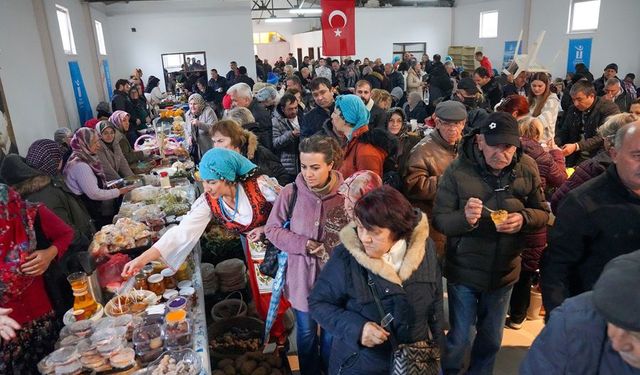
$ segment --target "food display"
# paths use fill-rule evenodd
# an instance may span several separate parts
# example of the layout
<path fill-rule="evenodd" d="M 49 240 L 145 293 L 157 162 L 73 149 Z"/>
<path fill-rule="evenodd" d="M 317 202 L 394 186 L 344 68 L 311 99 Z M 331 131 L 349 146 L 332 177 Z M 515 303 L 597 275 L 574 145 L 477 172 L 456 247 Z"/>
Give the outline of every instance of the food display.
<path fill-rule="evenodd" d="M 230 330 L 222 335 L 211 340 L 210 345 L 211 349 L 217 352 L 224 353 L 244 353 L 253 351 L 257 351 L 260 347 L 260 338 L 261 332 L 245 328 L 235 327 L 230 327 Z"/>
<path fill-rule="evenodd" d="M 149 367 L 149 374 L 154 375 L 195 375 L 200 373 L 202 365 L 198 356 L 191 350 L 181 351 L 163 354 L 161 358 Z"/>
<path fill-rule="evenodd" d="M 280 375 L 285 373 L 284 362 L 278 353 L 264 354 L 260 352 L 248 352 L 234 359 L 222 359 L 217 364 L 217 369 L 213 370 L 212 375 L 225 375 L 229 374 L 250 375 Z"/>
<path fill-rule="evenodd" d="M 92 254 L 97 255 L 104 253 L 113 253 L 128 249 L 144 246 L 148 244 L 153 233 L 149 229 L 147 225 L 128 218 L 122 218 L 117 221 L 115 225 L 109 225 L 103 226 L 101 230 L 95 234 L 89 249 Z"/>

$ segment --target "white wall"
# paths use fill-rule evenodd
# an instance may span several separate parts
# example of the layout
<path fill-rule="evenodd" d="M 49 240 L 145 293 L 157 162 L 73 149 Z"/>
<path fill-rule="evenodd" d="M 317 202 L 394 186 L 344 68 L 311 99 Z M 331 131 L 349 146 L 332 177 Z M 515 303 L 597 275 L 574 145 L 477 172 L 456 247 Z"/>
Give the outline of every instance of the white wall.
<path fill-rule="evenodd" d="M 532 17 L 531 36 L 535 37 L 540 30 L 547 30 L 546 36 L 539 53 L 540 61 L 549 64 L 559 50 L 560 54 L 552 70 L 554 76 L 565 77 L 567 61 L 567 54 L 569 39 L 586 38 L 593 38 L 590 69 L 596 79 L 602 75 L 604 68 L 608 63 L 615 62 L 619 65 L 618 77 L 623 78 L 625 74 L 632 72 L 640 76 L 640 51 L 635 44 L 640 38 L 640 29 L 636 26 L 640 12 L 640 0 L 605 0 L 601 2 L 598 31 L 594 33 L 578 34 L 567 34 L 568 13 L 570 4 L 570 0 L 533 0 L 532 5 Z"/>
<path fill-rule="evenodd" d="M 283 36 L 287 41 L 291 41 L 294 34 L 306 32 L 315 29 L 320 29 L 321 27 L 319 18 L 295 19 L 289 23 L 267 23 L 263 20 L 252 20 L 252 26 L 253 32 L 277 32 Z"/>
<path fill-rule="evenodd" d="M 445 54 L 450 43 L 452 8 L 420 7 L 397 7 L 380 9 L 356 8 L 356 54 L 352 57 L 361 59 L 367 57 L 374 59 L 379 57 L 386 62 L 392 61 L 393 43 L 422 42 L 427 42 L 427 53 L 431 55 L 438 53 Z M 321 31 L 294 34 L 291 51 L 297 57 L 297 48 L 302 48 L 304 56 L 309 47 L 322 47 L 322 36 Z"/>
<path fill-rule="evenodd" d="M 3 1 L 0 16 L 0 23 L 4 32 L 0 32 L 0 74 L 18 148 L 21 154 L 25 155 L 31 143 L 38 138 L 52 137 L 57 127 L 52 95 L 48 85 L 48 80 L 41 41 L 37 29 L 33 5 L 31 1 Z"/>
<path fill-rule="evenodd" d="M 191 8 L 181 10 L 175 3 L 159 1 L 143 1 L 145 2 L 111 5 L 107 7 L 109 39 L 118 43 L 112 43 L 110 55 L 111 77 L 113 82 L 120 78 L 128 78 L 132 70 L 137 67 L 142 68 L 145 79 L 152 75 L 162 79 L 161 88 L 164 88 L 161 54 L 196 51 L 205 51 L 208 70 L 216 68 L 222 75 L 227 73 L 230 61 L 235 60 L 239 66 L 245 65 L 250 75 L 255 78 L 255 63 L 253 51 L 251 15 L 249 3 L 239 2 L 223 7 L 224 4 L 211 2 L 201 4 L 201 9 Z M 136 28 L 136 33 L 132 32 L 130 28 Z"/>
<path fill-rule="evenodd" d="M 538 54 L 538 62 L 550 68 L 553 77 L 564 77 L 566 72 L 567 54 L 569 39 L 582 38 L 593 38 L 590 69 L 595 77 L 599 76 L 606 65 L 611 62 L 617 62 L 620 68 L 619 77 L 631 72 L 640 73 L 640 52 L 631 44 L 640 38 L 640 29 L 628 25 L 635 25 L 640 14 L 640 0 L 603 0 L 601 4 L 598 30 L 594 33 L 567 34 L 570 0 L 531 0 L 529 46 L 536 39 L 541 31 L 546 30 L 546 35 Z M 501 67 L 504 51 L 504 41 L 517 39 L 523 26 L 526 0 L 493 0 L 489 1 L 469 0 L 457 0 L 453 16 L 453 44 L 481 46 L 496 68 Z M 498 31 L 498 38 L 488 39 L 479 39 L 479 12 L 490 10 L 499 10 Z M 554 58 L 558 53 L 558 57 L 554 63 Z"/>
<path fill-rule="evenodd" d="M 70 61 L 78 61 L 83 80 L 92 110 L 95 116 L 95 108 L 99 101 L 105 100 L 100 80 L 99 65 L 96 54 L 95 33 L 93 27 L 93 21 L 89 15 L 88 5 L 80 0 L 42 0 L 45 8 L 46 16 L 53 49 L 56 67 L 64 98 L 64 103 L 68 115 L 69 123 L 59 125 L 68 126 L 75 129 L 81 126 L 75 99 L 68 63 Z M 69 10 L 77 54 L 73 55 L 64 54 L 56 12 L 56 3 Z"/>
<path fill-rule="evenodd" d="M 518 39 L 520 32 L 523 28 L 524 0 L 504 0 L 482 1 L 483 2 L 458 0 L 454 9 L 453 22 L 452 45 L 481 46 L 484 54 L 490 59 L 494 68 L 500 71 L 504 53 L 504 42 Z M 499 10 L 498 27 L 498 38 L 479 38 L 479 26 L 480 12 L 493 10 Z"/>

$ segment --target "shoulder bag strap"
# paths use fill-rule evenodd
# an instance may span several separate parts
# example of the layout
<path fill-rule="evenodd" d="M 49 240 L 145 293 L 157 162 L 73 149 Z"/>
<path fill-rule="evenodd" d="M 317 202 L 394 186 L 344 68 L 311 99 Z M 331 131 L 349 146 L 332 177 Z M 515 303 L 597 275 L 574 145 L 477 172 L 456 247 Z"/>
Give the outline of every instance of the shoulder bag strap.
<path fill-rule="evenodd" d="M 297 186 L 295 182 L 295 181 L 291 184 L 293 184 L 292 189 L 292 194 L 289 201 L 289 204 L 286 211 L 286 220 L 283 224 L 284 229 L 285 228 L 289 228 L 290 226 L 290 222 L 293 211 L 294 208 L 297 200 Z"/>
<path fill-rule="evenodd" d="M 370 271 L 367 270 L 367 282 L 370 288 L 374 298 L 375 303 L 379 313 L 381 321 L 386 316 L 385 312 L 376 289 L 374 281 Z M 394 351 L 397 349 L 397 343 L 391 326 L 384 329 L 388 329 L 389 333 L 390 333 L 389 340 Z"/>

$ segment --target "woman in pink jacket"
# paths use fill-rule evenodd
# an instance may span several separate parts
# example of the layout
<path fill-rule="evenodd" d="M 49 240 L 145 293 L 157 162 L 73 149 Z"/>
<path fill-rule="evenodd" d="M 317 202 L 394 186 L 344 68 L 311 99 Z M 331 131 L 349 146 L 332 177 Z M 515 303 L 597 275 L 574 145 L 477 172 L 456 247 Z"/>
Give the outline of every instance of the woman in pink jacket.
<path fill-rule="evenodd" d="M 328 365 L 328 358 L 331 347 L 331 337 L 323 331 L 319 339 L 317 332 L 317 323 L 310 318 L 307 299 L 321 270 L 328 260 L 334 247 L 340 243 L 339 232 L 348 222 L 343 203 L 344 198 L 337 193 L 343 181 L 342 175 L 337 171 L 342 161 L 343 153 L 338 143 L 332 138 L 316 135 L 302 141 L 299 145 L 301 170 L 295 181 L 284 188 L 275 202 L 265 228 L 266 237 L 279 249 L 287 253 L 288 257 L 284 295 L 290 302 L 295 312 L 297 325 L 297 343 L 301 374 L 316 374 L 321 366 L 326 369 Z M 287 214 L 295 193 L 295 202 L 290 219 Z M 283 227 L 288 220 L 290 224 L 288 228 Z"/>

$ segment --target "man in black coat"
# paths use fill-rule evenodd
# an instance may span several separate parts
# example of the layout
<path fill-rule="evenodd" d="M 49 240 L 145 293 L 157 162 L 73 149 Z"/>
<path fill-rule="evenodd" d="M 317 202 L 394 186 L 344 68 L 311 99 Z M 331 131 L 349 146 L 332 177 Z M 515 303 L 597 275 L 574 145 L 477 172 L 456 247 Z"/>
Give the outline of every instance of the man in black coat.
<path fill-rule="evenodd" d="M 299 68 L 298 67 L 297 60 L 293 55 L 293 53 L 289 53 L 288 56 L 288 58 L 286 62 L 286 65 L 290 65 L 295 69 Z"/>
<path fill-rule="evenodd" d="M 621 82 L 621 86 L 623 85 L 622 81 L 617 77 L 618 69 L 618 65 L 615 63 L 609 63 L 605 68 L 602 76 L 594 81 L 593 82 L 597 95 L 601 96 L 605 95 L 605 90 L 606 82 L 610 79 L 614 78 Z"/>
<path fill-rule="evenodd" d="M 238 74 L 235 80 L 235 83 L 246 83 L 252 90 L 255 83 L 255 82 L 252 78 L 247 75 L 247 71 L 246 67 L 242 66 L 241 65 L 238 69 Z"/>
<path fill-rule="evenodd" d="M 541 269 L 542 275 L 541 281 L 543 300 L 547 315 L 567 298 L 591 290 L 607 262 L 619 255 L 631 252 L 640 247 L 640 162 L 636 156 L 640 151 L 640 122 L 636 121 L 625 126 L 616 133 L 615 144 L 611 151 L 613 163 L 606 172 L 570 192 L 559 206 L 554 226 L 549 233 L 549 246 L 543 257 Z"/>
<path fill-rule="evenodd" d="M 404 77 L 401 73 L 395 70 L 392 64 L 386 63 L 384 67 L 384 73 L 387 78 L 389 82 L 389 93 L 394 89 L 392 88 L 398 87 L 404 91 L 405 87 Z"/>
<path fill-rule="evenodd" d="M 482 90 L 485 100 L 490 106 L 489 110 L 492 111 L 495 107 L 501 100 L 503 96 L 502 93 L 502 89 L 499 84 L 495 77 L 491 76 L 489 72 L 483 67 L 479 67 L 474 71 L 473 78 L 475 82 Z"/>
<path fill-rule="evenodd" d="M 301 137 L 303 138 L 312 136 L 320 131 L 325 121 L 330 118 L 335 106 L 335 102 L 332 90 L 331 82 L 327 79 L 323 77 L 317 77 L 310 82 L 310 87 L 316 107 L 304 116 L 304 123 L 301 127 Z"/>
<path fill-rule="evenodd" d="M 228 86 L 233 86 L 236 82 L 235 80 L 237 75 L 239 74 L 238 71 L 238 67 L 236 62 L 231 60 L 230 65 L 230 70 L 226 75 L 225 79 L 226 78 Z"/>
<path fill-rule="evenodd" d="M 530 92 L 530 85 L 527 81 L 527 72 L 522 71 L 518 76 L 513 79 L 513 82 L 508 84 L 503 87 L 503 99 L 511 95 L 517 94 L 527 98 Z"/>
<path fill-rule="evenodd" d="M 563 153 L 566 158 L 567 166 L 573 166 L 584 160 L 594 156 L 604 145 L 602 137 L 597 134 L 597 130 L 606 120 L 608 116 L 619 113 L 619 109 L 613 102 L 597 97 L 594 85 L 584 79 L 573 84 L 570 91 L 573 103 L 565 113 L 563 123 L 557 128 L 555 139 L 556 144 L 562 147 Z"/>
<path fill-rule="evenodd" d="M 113 111 L 120 110 L 127 112 L 131 115 L 134 111 L 134 107 L 129 97 L 130 83 L 125 79 L 119 79 L 116 83 L 112 99 L 111 106 Z"/>
<path fill-rule="evenodd" d="M 371 90 L 372 90 L 370 82 L 364 79 L 357 82 L 355 86 L 356 89 L 355 94 L 361 98 L 370 113 L 369 122 L 369 128 L 370 130 L 378 128 L 381 129 L 386 129 L 386 113 L 383 109 L 376 105 L 371 97 Z"/>
<path fill-rule="evenodd" d="M 258 138 L 259 143 L 271 151 L 273 147 L 272 125 L 271 116 L 268 110 L 263 106 L 254 98 L 251 89 L 248 84 L 241 82 L 230 87 L 227 92 L 230 96 L 232 100 L 232 107 L 243 107 L 249 109 L 254 117 L 257 127 L 252 130 Z"/>

